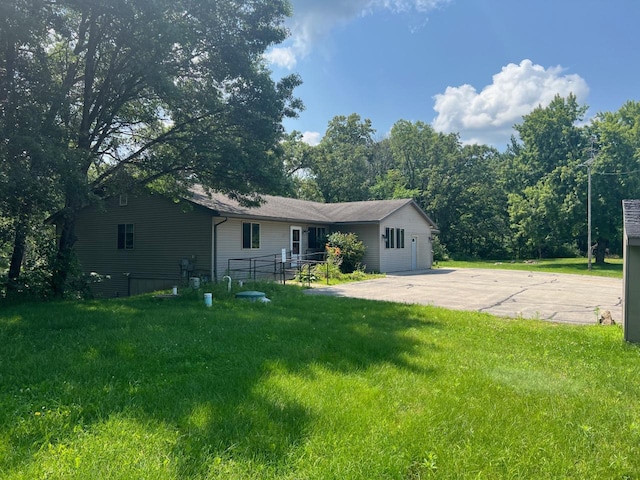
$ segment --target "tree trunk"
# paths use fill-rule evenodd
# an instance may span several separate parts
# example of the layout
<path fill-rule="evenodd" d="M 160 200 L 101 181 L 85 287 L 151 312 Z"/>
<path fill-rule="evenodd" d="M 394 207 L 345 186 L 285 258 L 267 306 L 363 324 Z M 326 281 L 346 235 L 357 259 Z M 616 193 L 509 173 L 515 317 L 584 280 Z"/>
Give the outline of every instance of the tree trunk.
<path fill-rule="evenodd" d="M 52 278 L 52 287 L 54 295 L 60 299 L 64 296 L 69 275 L 71 268 L 71 262 L 74 245 L 77 239 L 75 235 L 75 230 L 76 210 L 71 209 L 67 209 L 64 214 L 63 221 L 60 231 L 61 231 Z"/>
<path fill-rule="evenodd" d="M 608 239 L 599 238 L 595 250 L 595 263 L 601 265 L 605 264 L 605 256 L 608 249 L 608 245 L 609 243 Z"/>
<path fill-rule="evenodd" d="M 26 215 L 21 215 L 14 224 L 14 228 L 15 232 L 14 236 L 13 249 L 8 273 L 7 294 L 10 295 L 17 292 L 18 288 L 20 274 L 26 248 L 26 243 L 28 228 L 28 223 Z"/>

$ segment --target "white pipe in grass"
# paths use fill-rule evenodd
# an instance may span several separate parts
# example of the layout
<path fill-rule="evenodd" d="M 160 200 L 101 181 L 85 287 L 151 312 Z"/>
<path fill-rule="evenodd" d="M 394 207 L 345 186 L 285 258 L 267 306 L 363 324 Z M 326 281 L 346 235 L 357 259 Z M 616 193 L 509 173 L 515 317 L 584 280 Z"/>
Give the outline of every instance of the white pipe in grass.
<path fill-rule="evenodd" d="M 230 276 L 228 275 L 224 275 L 226 276 L 223 276 L 222 280 L 228 279 L 228 292 L 231 292 L 231 286 L 232 280 Z"/>

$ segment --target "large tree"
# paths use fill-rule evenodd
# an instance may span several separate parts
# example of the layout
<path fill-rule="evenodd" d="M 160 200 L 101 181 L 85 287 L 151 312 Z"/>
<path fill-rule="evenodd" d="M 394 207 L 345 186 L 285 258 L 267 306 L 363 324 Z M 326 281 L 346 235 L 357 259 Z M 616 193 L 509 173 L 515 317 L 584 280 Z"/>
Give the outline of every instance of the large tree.
<path fill-rule="evenodd" d="M 42 2 L 17 1 L 0 3 L 0 222 L 2 226 L 0 234 L 0 255 L 7 255 L 8 277 L 7 288 L 9 294 L 18 289 L 18 280 L 27 249 L 28 239 L 38 234 L 46 214 L 54 205 L 59 191 L 55 182 L 57 177 L 55 146 L 50 140 L 56 133 L 55 127 L 42 123 L 42 113 L 46 108 L 46 103 L 50 93 L 48 80 L 45 46 L 48 34 L 47 21 L 48 14 Z"/>
<path fill-rule="evenodd" d="M 592 171 L 592 219 L 593 236 L 596 242 L 595 256 L 597 263 L 603 263 L 607 249 L 617 253 L 622 253 L 623 232 L 621 199 L 637 198 L 640 191 L 640 102 L 628 101 L 617 112 L 599 113 L 590 128 L 595 137 Z"/>
<path fill-rule="evenodd" d="M 478 145 L 462 146 L 457 135 L 438 133 L 425 123 L 400 120 L 392 128 L 388 142 L 393 161 L 382 174 L 377 173 L 377 181 L 371 190 L 376 198 L 413 197 L 437 223 L 441 231 L 440 239 L 453 254 L 468 257 L 499 257 L 505 254 L 505 239 L 507 235 L 506 196 L 498 177 L 502 156 L 493 148 Z"/>
<path fill-rule="evenodd" d="M 75 237 L 75 219 L 78 211 L 90 203 L 121 191 L 163 180 L 163 186 L 184 187 L 196 182 L 237 197 L 281 189 L 283 168 L 278 153 L 283 117 L 295 115 L 302 105 L 293 96 L 293 90 L 300 82 L 296 76 L 288 76 L 275 84 L 265 66 L 263 54 L 268 47 L 287 37 L 282 22 L 291 11 L 287 0 L 112 0 L 106 3 L 87 0 L 59 0 L 47 3 L 23 0 L 25 4 L 37 2 L 41 12 L 41 26 L 47 33 L 40 43 L 49 91 L 45 107 L 41 111 L 40 125 L 54 127 L 55 159 L 63 178 L 64 207 L 57 218 L 60 234 L 53 284 L 57 293 L 64 293 Z"/>
<path fill-rule="evenodd" d="M 520 140 L 514 141 L 502 172 L 505 189 L 509 196 L 509 216 L 515 239 L 514 250 L 521 255 L 562 255 L 577 244 L 577 232 L 575 227 L 580 221 L 580 207 L 584 197 L 580 184 L 584 178 L 578 166 L 583 160 L 586 136 L 583 129 L 577 124 L 582 120 L 587 107 L 579 105 L 574 95 L 569 95 L 566 99 L 557 95 L 547 107 L 540 106 L 524 117 L 522 122 L 514 127 L 519 134 Z"/>
<path fill-rule="evenodd" d="M 362 120 L 360 116 L 354 113 L 348 116 L 336 116 L 329 123 L 325 135 L 318 146 L 314 150 L 313 175 L 324 200 L 330 202 L 360 201 L 369 199 L 369 185 L 371 181 L 371 166 L 374 130 L 369 119 Z"/>
<path fill-rule="evenodd" d="M 316 149 L 304 141 L 303 134 L 297 131 L 293 131 L 285 136 L 281 144 L 283 151 L 283 159 L 285 175 L 287 179 L 287 183 L 283 193 L 292 197 L 302 199 L 322 202 L 323 198 L 312 172 Z"/>

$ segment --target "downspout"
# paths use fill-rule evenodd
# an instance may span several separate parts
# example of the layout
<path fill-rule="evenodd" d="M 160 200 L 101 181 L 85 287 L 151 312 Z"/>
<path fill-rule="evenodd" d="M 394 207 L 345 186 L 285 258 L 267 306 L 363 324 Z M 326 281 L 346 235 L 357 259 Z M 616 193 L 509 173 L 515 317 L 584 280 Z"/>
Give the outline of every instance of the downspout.
<path fill-rule="evenodd" d="M 213 246 L 212 250 L 213 262 L 213 276 L 212 280 L 217 284 L 218 278 L 217 261 L 218 257 L 217 252 L 217 227 L 222 224 L 228 221 L 228 217 L 225 217 L 225 219 L 219 223 L 215 223 L 215 219 L 213 225 Z"/>

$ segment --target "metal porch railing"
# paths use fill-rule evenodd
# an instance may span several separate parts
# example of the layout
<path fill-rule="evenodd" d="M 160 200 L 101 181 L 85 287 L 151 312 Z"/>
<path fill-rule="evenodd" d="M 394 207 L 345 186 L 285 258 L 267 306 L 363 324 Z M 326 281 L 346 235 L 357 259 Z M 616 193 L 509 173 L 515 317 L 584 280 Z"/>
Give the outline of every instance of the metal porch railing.
<path fill-rule="evenodd" d="M 328 267 L 324 252 L 317 252 L 300 255 L 293 257 L 290 251 L 286 251 L 285 259 L 282 254 L 275 254 L 251 257 L 229 259 L 228 264 L 227 273 L 235 280 L 270 280 L 283 283 L 296 279 L 302 283 L 310 284 L 312 279 L 312 270 L 315 265 L 326 265 Z M 327 281 L 328 279 L 328 269 L 327 271 Z"/>

